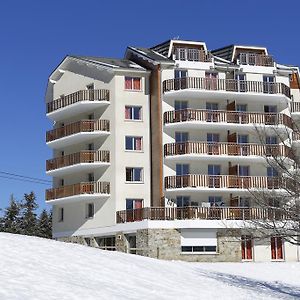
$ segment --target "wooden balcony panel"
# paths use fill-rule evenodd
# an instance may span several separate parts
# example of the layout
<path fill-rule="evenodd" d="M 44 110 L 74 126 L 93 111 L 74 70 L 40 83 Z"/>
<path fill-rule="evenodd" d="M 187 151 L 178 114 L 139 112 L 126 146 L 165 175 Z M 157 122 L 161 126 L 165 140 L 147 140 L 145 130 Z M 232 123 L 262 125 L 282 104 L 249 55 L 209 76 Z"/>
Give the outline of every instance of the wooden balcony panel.
<path fill-rule="evenodd" d="M 49 131 L 46 134 L 46 142 L 48 142 L 61 138 L 72 135 L 77 133 L 84 132 L 106 131 L 109 132 L 110 130 L 110 124 L 108 120 L 82 120 L 80 121 L 68 124 L 62 127 L 57 128 Z"/>
<path fill-rule="evenodd" d="M 47 108 L 47 113 L 50 113 L 54 111 L 68 106 L 78 102 L 85 101 L 109 101 L 109 90 L 104 89 L 101 89 L 97 90 L 81 90 L 74 93 L 63 96 L 60 98 L 46 104 Z"/>
<path fill-rule="evenodd" d="M 185 142 L 181 143 L 170 143 L 164 145 L 164 157 L 178 155 L 195 154 L 218 155 L 246 156 L 254 155 L 255 156 L 285 156 L 289 157 L 289 153 L 291 152 L 291 149 L 283 145 L 270 145 L 248 144 L 226 143 L 218 143 L 196 142 Z"/>
<path fill-rule="evenodd" d="M 199 220 L 253 220 L 257 219 L 272 220 L 285 220 L 286 218 L 283 212 L 275 209 L 276 208 L 236 207 L 146 207 L 146 208 L 118 211 L 116 214 L 117 223 L 122 223 L 146 220 L 164 220 L 168 221 L 173 220 L 192 220 L 190 219 Z"/>
<path fill-rule="evenodd" d="M 300 112 L 300 102 L 292 102 L 291 105 L 291 112 L 293 113 Z"/>
<path fill-rule="evenodd" d="M 89 163 L 102 162 L 109 163 L 110 161 L 110 152 L 108 151 L 83 151 L 75 153 L 47 160 L 46 163 L 46 170 L 49 171 L 61 168 L 78 164 L 83 163 Z"/>
<path fill-rule="evenodd" d="M 189 174 L 191 175 L 175 176 L 169 176 L 165 177 L 165 188 L 168 189 L 193 188 L 203 187 L 204 188 L 215 188 L 219 189 L 223 188 L 248 189 L 278 189 L 282 187 L 284 183 L 281 179 L 277 177 L 257 176 L 246 176 L 224 175 L 207 175 Z"/>
<path fill-rule="evenodd" d="M 292 118 L 284 114 L 276 113 L 267 113 L 245 112 L 237 112 L 217 110 L 218 111 L 187 109 L 182 110 L 178 110 L 168 111 L 164 113 L 164 124 L 183 122 L 197 121 L 206 122 L 217 123 L 244 124 L 251 124 L 278 125 L 283 125 L 293 129 L 293 122 Z"/>
<path fill-rule="evenodd" d="M 239 56 L 239 63 L 243 65 L 263 66 L 269 67 L 273 67 L 274 65 L 274 60 L 272 56 L 268 55 L 259 54 L 249 53 L 240 53 Z"/>
<path fill-rule="evenodd" d="M 165 92 L 187 89 L 207 90 L 218 91 L 225 91 L 232 92 L 247 93 L 276 94 L 282 94 L 290 98 L 291 98 L 290 88 L 286 85 L 282 83 L 271 83 L 260 81 L 244 81 L 232 79 L 219 79 L 200 77 L 184 77 L 182 78 L 177 78 L 165 80 L 163 83 L 163 92 Z"/>
<path fill-rule="evenodd" d="M 62 198 L 79 195 L 88 194 L 109 194 L 110 192 L 110 183 L 108 182 L 84 182 L 86 183 L 81 183 L 70 185 L 65 186 L 57 188 L 54 188 L 46 190 L 46 201 Z"/>

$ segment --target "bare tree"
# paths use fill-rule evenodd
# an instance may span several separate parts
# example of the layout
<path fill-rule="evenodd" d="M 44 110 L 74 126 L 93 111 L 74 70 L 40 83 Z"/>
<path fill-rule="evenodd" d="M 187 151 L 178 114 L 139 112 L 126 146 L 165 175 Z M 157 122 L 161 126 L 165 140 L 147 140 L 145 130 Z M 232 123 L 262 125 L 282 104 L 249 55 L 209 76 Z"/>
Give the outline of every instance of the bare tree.
<path fill-rule="evenodd" d="M 278 236 L 294 245 L 300 245 L 300 152 L 294 142 L 293 135 L 297 134 L 297 129 L 295 124 L 290 127 L 274 126 L 255 127 L 255 131 L 264 150 L 265 166 L 270 168 L 270 173 L 267 180 L 268 189 L 262 190 L 255 189 L 249 190 L 255 206 L 260 208 L 267 213 L 262 218 L 249 220 L 251 221 L 246 226 L 254 239 L 268 238 Z M 274 144 L 269 142 L 268 137 L 276 137 Z M 294 131 L 290 128 L 294 126 Z"/>

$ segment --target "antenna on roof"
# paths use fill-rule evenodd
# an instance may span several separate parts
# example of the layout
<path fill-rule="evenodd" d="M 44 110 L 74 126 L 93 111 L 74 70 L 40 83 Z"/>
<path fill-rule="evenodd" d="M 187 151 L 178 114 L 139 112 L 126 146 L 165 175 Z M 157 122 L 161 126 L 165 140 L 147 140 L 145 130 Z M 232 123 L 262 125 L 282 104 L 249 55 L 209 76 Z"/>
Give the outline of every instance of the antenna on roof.
<path fill-rule="evenodd" d="M 173 37 L 173 40 L 179 40 L 179 36 L 175 37 Z"/>

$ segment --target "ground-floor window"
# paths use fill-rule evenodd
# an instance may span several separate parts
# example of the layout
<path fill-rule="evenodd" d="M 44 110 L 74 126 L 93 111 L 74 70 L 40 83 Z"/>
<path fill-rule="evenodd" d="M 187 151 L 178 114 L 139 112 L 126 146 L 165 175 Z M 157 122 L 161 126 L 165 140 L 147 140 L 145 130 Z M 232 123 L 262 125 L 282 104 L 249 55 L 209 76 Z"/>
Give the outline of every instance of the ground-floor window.
<path fill-rule="evenodd" d="M 215 254 L 217 251 L 217 241 L 216 230 L 214 229 L 181 229 L 181 253 L 199 254 L 203 253 L 204 254 Z"/>
<path fill-rule="evenodd" d="M 100 249 L 105 250 L 114 251 L 116 250 L 115 241 L 115 237 L 113 236 L 110 236 L 106 237 L 97 237 L 95 238 L 96 242 L 98 245 Z"/>
<path fill-rule="evenodd" d="M 216 251 L 216 246 L 182 246 L 181 248 L 181 252 L 186 253 L 190 253 L 194 252 L 201 253 L 215 253 Z"/>
<path fill-rule="evenodd" d="M 272 260 L 282 260 L 283 258 L 283 242 L 281 237 L 271 237 L 271 256 Z"/>
<path fill-rule="evenodd" d="M 242 255 L 242 259 L 245 260 L 252 260 L 253 258 L 253 247 L 252 240 L 251 236 L 247 235 L 243 235 L 241 238 L 241 243 Z"/>

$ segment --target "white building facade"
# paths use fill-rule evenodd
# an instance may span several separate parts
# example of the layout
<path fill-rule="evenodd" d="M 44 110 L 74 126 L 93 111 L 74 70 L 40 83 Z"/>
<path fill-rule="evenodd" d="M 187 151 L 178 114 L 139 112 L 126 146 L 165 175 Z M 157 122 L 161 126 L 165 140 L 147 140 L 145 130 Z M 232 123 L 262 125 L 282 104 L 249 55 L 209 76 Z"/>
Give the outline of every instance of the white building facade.
<path fill-rule="evenodd" d="M 205 42 L 171 40 L 151 48 L 128 47 L 124 59 L 112 59 L 95 57 L 67 56 L 50 76 L 46 95 L 47 115 L 54 123 L 53 129 L 47 132 L 47 145 L 53 149 L 53 158 L 47 161 L 47 174 L 53 177 L 53 188 L 46 191 L 46 201 L 53 206 L 53 237 L 61 240 L 82 243 L 103 249 L 127 252 L 153 257 L 196 261 L 299 261 L 299 247 L 290 244 L 277 235 L 268 239 L 252 239 L 246 224 L 251 219 L 265 218 L 270 212 L 257 208 L 251 197 L 251 189 L 280 191 L 279 175 L 265 161 L 266 151 L 276 151 L 283 156 L 289 156 L 288 148 L 278 139 L 278 132 L 283 139 L 297 138 L 297 133 L 293 132 L 299 109 L 299 69 L 278 64 L 264 47 L 233 45 L 208 52 Z M 261 127 L 265 132 L 265 141 L 263 145 L 258 133 Z"/>

